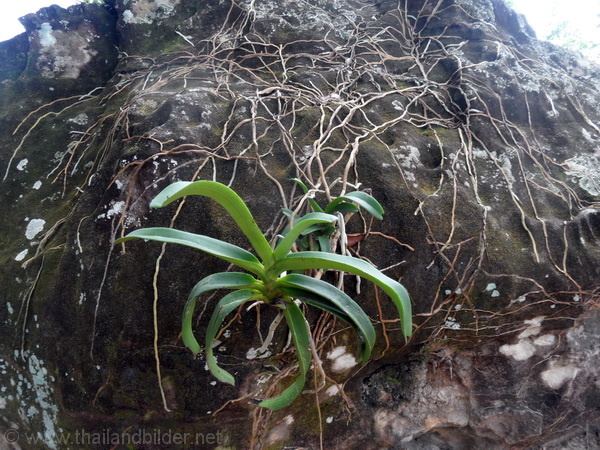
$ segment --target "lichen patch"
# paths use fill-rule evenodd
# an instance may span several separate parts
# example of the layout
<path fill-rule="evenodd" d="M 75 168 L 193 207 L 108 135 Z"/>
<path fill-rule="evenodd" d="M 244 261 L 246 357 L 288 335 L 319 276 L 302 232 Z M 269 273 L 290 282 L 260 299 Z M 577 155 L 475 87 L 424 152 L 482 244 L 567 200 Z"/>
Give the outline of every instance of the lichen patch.
<path fill-rule="evenodd" d="M 24 170 L 28 163 L 29 162 L 27 158 L 26 158 L 22 160 L 16 165 L 17 170 L 22 171 Z"/>
<path fill-rule="evenodd" d="M 561 365 L 555 364 L 550 368 L 541 373 L 541 379 L 546 385 L 552 389 L 558 389 L 564 385 L 567 382 L 573 380 L 581 370 L 573 365 Z"/>
<path fill-rule="evenodd" d="M 26 249 L 22 251 L 17 255 L 14 257 L 15 261 L 22 261 L 26 256 L 28 252 L 28 249 Z"/>
<path fill-rule="evenodd" d="M 56 38 L 53 34 L 53 30 L 51 24 L 47 22 L 40 24 L 40 28 L 37 32 L 39 37 L 40 45 L 43 47 L 50 47 L 54 46 L 57 42 Z"/>
<path fill-rule="evenodd" d="M 86 24 L 82 25 L 79 29 L 66 31 L 60 30 L 52 30 L 51 25 L 44 23 L 38 33 L 39 51 L 39 55 L 35 64 L 42 77 L 47 78 L 78 78 L 82 70 L 92 59 L 98 52 L 90 47 L 90 43 L 97 40 L 98 38 L 91 26 Z"/>
<path fill-rule="evenodd" d="M 34 239 L 43 229 L 45 225 L 46 221 L 42 219 L 31 219 L 28 224 L 26 229 L 25 236 L 28 240 Z"/>
<path fill-rule="evenodd" d="M 528 340 L 524 340 L 514 344 L 510 345 L 508 344 L 501 346 L 499 350 L 502 354 L 508 357 L 511 357 L 517 361 L 523 361 L 528 359 L 534 355 L 536 351 L 535 346 Z"/>
<path fill-rule="evenodd" d="M 337 373 L 344 372 L 358 364 L 354 356 L 346 352 L 346 346 L 337 347 L 327 354 L 326 358 L 332 361 L 332 365 L 331 370 Z"/>

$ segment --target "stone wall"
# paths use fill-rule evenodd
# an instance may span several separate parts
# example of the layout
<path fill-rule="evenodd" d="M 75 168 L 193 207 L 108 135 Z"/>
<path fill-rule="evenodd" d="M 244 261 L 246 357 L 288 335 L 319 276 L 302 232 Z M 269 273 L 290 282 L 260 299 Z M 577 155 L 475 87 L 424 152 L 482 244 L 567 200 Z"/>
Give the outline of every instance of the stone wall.
<path fill-rule="evenodd" d="M 94 439 L 125 439 L 150 433 L 179 433 L 189 448 L 482 448 L 594 448 L 600 444 L 598 366 L 600 250 L 600 68 L 568 51 L 537 40 L 526 22 L 501 0 L 363 1 L 276 1 L 108 0 L 106 6 L 49 7 L 22 19 L 28 32 L 0 45 L 0 167 L 3 213 L 0 218 L 0 427 L 5 431 L 0 448 L 29 448 L 25 437 L 38 436 L 47 448 L 108 448 Z M 205 275 L 228 266 L 192 250 L 139 241 L 115 248 L 114 239 L 141 226 L 172 226 L 248 246 L 217 204 L 197 197 L 161 210 L 149 210 L 149 201 L 165 186 L 176 180 L 213 179 L 230 185 L 243 197 L 270 239 L 286 226 L 281 209 L 299 207 L 302 197 L 294 176 L 316 190 L 316 201 L 323 203 L 353 189 L 369 189 L 386 210 L 383 222 L 355 214 L 345 226 L 358 239 L 348 251 L 370 261 L 406 286 L 413 300 L 415 332 L 408 344 L 403 341 L 392 303 L 368 283 L 345 277 L 345 290 L 370 314 L 379 336 L 373 360 L 362 367 L 354 359 L 360 343 L 352 331 L 328 317 L 307 311 L 327 379 L 316 393 L 307 392 L 285 410 L 270 412 L 256 406 L 257 400 L 275 394 L 295 362 L 285 328 L 278 329 L 268 358 L 254 359 L 250 350 L 260 347 L 276 312 L 264 307 L 240 312 L 216 350 L 220 362 L 235 373 L 237 386 L 220 385 L 180 341 L 181 313 L 190 288 Z M 198 314 L 197 334 L 203 336 L 208 313 Z M 173 448 L 156 440 L 142 448 Z M 209 313 L 216 299 L 203 299 Z"/>

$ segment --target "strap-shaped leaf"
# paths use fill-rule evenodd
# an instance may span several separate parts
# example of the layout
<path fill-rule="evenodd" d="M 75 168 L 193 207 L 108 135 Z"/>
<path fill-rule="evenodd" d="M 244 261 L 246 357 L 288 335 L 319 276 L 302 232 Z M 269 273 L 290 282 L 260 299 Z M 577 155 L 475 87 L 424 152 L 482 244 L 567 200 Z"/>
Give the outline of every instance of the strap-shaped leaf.
<path fill-rule="evenodd" d="M 307 235 L 312 233 L 324 235 L 328 236 L 332 234 L 335 230 L 335 226 L 331 225 L 327 225 L 322 223 L 320 224 L 312 225 L 301 232 L 301 235 Z"/>
<path fill-rule="evenodd" d="M 241 305 L 245 303 L 253 300 L 261 295 L 253 291 L 249 290 L 239 290 L 230 293 L 223 297 L 218 303 L 214 310 L 208 325 L 205 340 L 205 352 L 207 364 L 212 374 L 218 379 L 223 382 L 233 385 L 235 384 L 235 379 L 230 373 L 218 366 L 212 347 L 213 343 L 221 325 L 226 316 Z"/>
<path fill-rule="evenodd" d="M 189 293 L 188 300 L 199 297 L 202 294 L 211 290 L 222 289 L 248 289 L 259 290 L 264 286 L 263 282 L 256 279 L 250 274 L 238 272 L 222 272 L 209 275 L 197 283 Z"/>
<path fill-rule="evenodd" d="M 322 252 L 330 253 L 332 252 L 331 245 L 329 238 L 330 233 L 326 235 L 324 234 L 320 234 L 316 236 L 319 247 Z"/>
<path fill-rule="evenodd" d="M 312 208 L 314 212 L 323 212 L 323 210 L 314 199 L 315 198 L 308 197 L 308 201 Z M 292 178 L 292 181 L 296 182 L 301 188 L 304 194 L 308 194 L 309 190 L 307 186 L 299 179 L 295 178 Z"/>
<path fill-rule="evenodd" d="M 309 305 L 316 307 L 332 314 L 354 327 L 354 325 L 346 313 L 332 303 L 328 300 L 316 294 L 302 289 L 285 286 L 281 286 L 280 288 L 282 292 L 290 297 L 300 300 Z"/>
<path fill-rule="evenodd" d="M 376 335 L 375 330 L 369 318 L 363 310 L 355 301 L 342 291 L 325 281 L 300 274 L 290 274 L 279 279 L 275 284 L 278 287 L 292 287 L 307 291 L 320 296 L 323 300 L 332 304 L 346 314 L 351 323 L 363 340 L 364 346 L 362 357 L 362 361 L 366 362 L 369 358 L 375 343 Z"/>
<path fill-rule="evenodd" d="M 216 239 L 206 236 L 169 228 L 157 227 L 152 228 L 145 228 L 133 231 L 124 237 L 115 241 L 115 244 L 121 243 L 136 238 L 183 245 L 197 249 L 220 258 L 258 275 L 264 275 L 264 267 L 253 254 L 235 245 Z"/>
<path fill-rule="evenodd" d="M 338 203 L 332 212 L 350 213 L 354 213 L 358 212 L 359 208 L 354 204 L 346 201 L 343 201 Z"/>
<path fill-rule="evenodd" d="M 400 283 L 385 275 L 372 265 L 364 260 L 343 255 L 322 252 L 305 251 L 290 254 L 275 264 L 270 270 L 279 274 L 285 271 L 293 271 L 311 269 L 324 269 L 337 270 L 361 276 L 377 285 L 392 299 L 399 313 L 403 333 L 406 339 L 412 334 L 412 309 L 409 294 Z"/>
<path fill-rule="evenodd" d="M 374 217 L 379 220 L 382 220 L 382 216 L 384 212 L 383 208 L 375 198 L 363 191 L 354 191 L 339 197 L 329 203 L 325 209 L 326 214 L 336 212 L 339 204 L 345 201 L 351 201 L 356 203 L 362 207 Z"/>
<path fill-rule="evenodd" d="M 272 250 L 268 242 L 257 225 L 250 211 L 244 202 L 235 191 L 223 184 L 217 182 L 205 180 L 193 182 L 177 182 L 168 186 L 153 199 L 150 206 L 156 208 L 165 206 L 174 201 L 182 197 L 189 195 L 197 195 L 206 196 L 216 201 L 224 207 L 237 224 L 248 239 L 250 243 L 262 261 L 269 261 L 272 254 Z"/>
<path fill-rule="evenodd" d="M 192 325 L 192 321 L 197 299 L 201 295 L 206 292 L 219 289 L 250 289 L 254 290 L 259 289 L 263 286 L 262 282 L 257 280 L 249 274 L 236 272 L 224 272 L 210 275 L 204 278 L 196 284 L 190 293 L 184 309 L 182 320 L 182 339 L 185 345 L 196 355 L 202 350 L 194 335 Z"/>
<path fill-rule="evenodd" d="M 295 214 L 294 215 L 294 211 L 284 208 L 281 209 L 281 210 L 284 215 L 289 218 L 293 218 L 296 220 L 297 220 L 299 216 Z"/>
<path fill-rule="evenodd" d="M 290 404 L 301 392 L 304 386 L 306 379 L 306 374 L 309 370 L 311 359 L 310 341 L 311 337 L 309 328 L 304 316 L 299 308 L 293 301 L 289 301 L 286 305 L 284 313 L 296 350 L 299 364 L 299 374 L 296 380 L 278 396 L 273 398 L 262 401 L 259 405 L 273 410 L 278 410 Z"/>
<path fill-rule="evenodd" d="M 278 244 L 273 252 L 275 261 L 284 257 L 289 253 L 291 248 L 296 240 L 302 233 L 306 229 L 315 225 L 335 222 L 338 218 L 333 215 L 318 212 L 314 212 L 302 216 L 299 221 L 296 222 L 293 227 Z"/>

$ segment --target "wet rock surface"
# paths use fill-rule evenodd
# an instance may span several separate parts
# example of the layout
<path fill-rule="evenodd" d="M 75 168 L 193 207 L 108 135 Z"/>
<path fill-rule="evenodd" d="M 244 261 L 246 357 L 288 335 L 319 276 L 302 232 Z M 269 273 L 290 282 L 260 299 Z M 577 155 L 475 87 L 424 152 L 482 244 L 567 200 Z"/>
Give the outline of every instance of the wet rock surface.
<path fill-rule="evenodd" d="M 47 448 L 104 448 L 98 443 L 76 441 L 78 433 L 180 433 L 189 448 L 307 447 L 342 448 L 594 448 L 600 445 L 598 365 L 600 250 L 600 68 L 577 55 L 536 40 L 528 24 L 502 1 L 206 1 L 179 0 L 155 2 L 117 0 L 102 6 L 50 7 L 23 19 L 28 33 L 0 45 L 0 166 L 2 206 L 0 246 L 0 428 L 41 438 Z M 303 199 L 292 178 L 308 183 L 322 204 L 346 191 L 368 188 L 387 211 L 381 223 L 356 214 L 347 222 L 347 232 L 363 239 L 348 250 L 369 260 L 406 286 L 413 298 L 415 334 L 405 345 L 391 303 L 368 284 L 345 277 L 345 290 L 363 306 L 377 326 L 378 342 L 373 361 L 363 367 L 339 362 L 357 352 L 360 344 L 350 330 L 314 311 L 307 312 L 328 379 L 317 394 L 306 393 L 286 410 L 271 413 L 256 408 L 256 400 L 274 395 L 294 360 L 284 328 L 277 330 L 267 358 L 255 358 L 250 350 L 260 348 L 276 312 L 264 307 L 241 312 L 225 333 L 215 353 L 236 376 L 236 387 L 218 384 L 206 369 L 202 355 L 195 360 L 179 339 L 182 308 L 190 288 L 209 272 L 227 270 L 226 265 L 193 250 L 140 242 L 113 248 L 113 239 L 141 226 L 173 226 L 248 246 L 219 206 L 201 197 L 151 212 L 148 201 L 172 180 L 216 179 L 239 191 L 270 239 L 286 226 L 280 208 L 295 209 Z M 197 333 L 201 339 L 215 298 L 208 298 L 206 313 L 198 314 Z M 0 437 L 0 446 L 26 449 L 25 441 L 12 442 Z M 166 448 L 164 441 L 143 448 Z"/>

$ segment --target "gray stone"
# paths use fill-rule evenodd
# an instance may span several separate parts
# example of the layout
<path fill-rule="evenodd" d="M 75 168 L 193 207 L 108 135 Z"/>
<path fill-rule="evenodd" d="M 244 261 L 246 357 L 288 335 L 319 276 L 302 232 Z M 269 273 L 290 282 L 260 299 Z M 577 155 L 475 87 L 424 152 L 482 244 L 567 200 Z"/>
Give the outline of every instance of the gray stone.
<path fill-rule="evenodd" d="M 191 445 L 226 448 L 285 447 L 450 449 L 479 448 L 593 448 L 600 445 L 598 366 L 600 250 L 600 68 L 577 54 L 537 40 L 528 24 L 501 0 L 396 1 L 174 1 L 111 0 L 104 6 L 49 7 L 25 18 L 26 34 L 0 45 L 0 169 L 2 178 L 0 228 L 0 428 L 43 437 L 46 448 L 93 448 L 92 435 L 178 432 Z M 405 285 L 413 300 L 415 332 L 408 344 L 403 341 L 393 304 L 367 284 L 345 276 L 345 288 L 377 324 L 378 341 L 373 360 L 360 369 L 325 357 L 336 348 L 355 356 L 361 344 L 350 329 L 308 310 L 328 380 L 318 394 L 305 393 L 286 409 L 270 414 L 257 409 L 257 400 L 273 395 L 294 360 L 284 328 L 275 333 L 270 357 L 247 359 L 249 350 L 259 348 L 277 311 L 263 307 L 240 312 L 215 350 L 220 362 L 235 374 L 237 386 L 218 385 L 206 369 L 202 354 L 196 360 L 179 339 L 182 310 L 190 288 L 201 278 L 228 266 L 190 249 L 140 242 L 114 247 L 114 239 L 142 226 L 173 226 L 249 246 L 219 206 L 204 198 L 189 198 L 179 213 L 177 205 L 150 211 L 149 201 L 174 180 L 217 179 L 239 192 L 270 239 L 286 226 L 280 209 L 297 207 L 302 196 L 292 179 L 297 176 L 314 189 L 321 205 L 348 190 L 369 188 L 386 210 L 383 222 L 355 214 L 346 229 L 360 241 L 350 248 Z M 215 298 L 201 300 L 195 329 L 201 341 Z M 153 345 L 155 324 L 158 330 L 159 379 Z"/>

